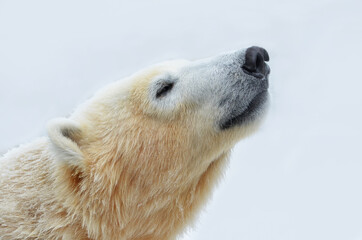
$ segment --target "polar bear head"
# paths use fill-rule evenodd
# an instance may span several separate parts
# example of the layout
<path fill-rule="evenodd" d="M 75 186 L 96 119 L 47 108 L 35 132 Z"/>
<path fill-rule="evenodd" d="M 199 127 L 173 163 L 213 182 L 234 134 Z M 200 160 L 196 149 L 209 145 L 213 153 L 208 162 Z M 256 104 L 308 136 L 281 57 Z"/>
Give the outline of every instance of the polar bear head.
<path fill-rule="evenodd" d="M 185 208 L 194 209 L 190 199 L 184 201 L 178 200 L 184 192 L 202 192 L 196 188 L 209 189 L 205 182 L 201 188 L 201 179 L 219 159 L 224 159 L 236 142 L 256 129 L 260 122 L 266 105 L 268 93 L 268 77 L 270 70 L 265 61 L 269 60 L 268 54 L 263 48 L 253 47 L 210 58 L 194 61 L 172 61 L 160 64 L 144 70 L 128 78 L 110 85 L 103 89 L 91 99 L 77 109 L 69 119 L 54 120 L 49 124 L 48 131 L 53 153 L 57 163 L 70 180 L 68 190 L 63 195 L 68 196 L 69 207 L 73 207 L 75 212 L 81 208 L 80 200 L 69 201 L 70 196 L 75 194 L 73 188 L 82 189 L 83 195 L 78 197 L 89 205 L 90 197 L 102 193 L 98 198 L 128 209 L 117 213 L 114 220 L 120 229 L 127 228 L 123 224 L 134 220 L 130 212 L 137 212 L 137 206 L 149 206 L 144 214 L 136 214 L 143 220 L 165 207 L 172 208 L 168 203 L 180 201 L 183 210 L 177 213 L 178 219 L 187 214 Z M 92 210 L 96 212 L 107 207 L 94 204 Z M 138 234 L 147 228 L 145 223 L 143 230 L 138 229 Z M 212 173 L 212 180 L 218 174 Z M 179 220 L 167 220 L 173 223 Z M 141 219 L 136 223 L 141 225 Z"/>

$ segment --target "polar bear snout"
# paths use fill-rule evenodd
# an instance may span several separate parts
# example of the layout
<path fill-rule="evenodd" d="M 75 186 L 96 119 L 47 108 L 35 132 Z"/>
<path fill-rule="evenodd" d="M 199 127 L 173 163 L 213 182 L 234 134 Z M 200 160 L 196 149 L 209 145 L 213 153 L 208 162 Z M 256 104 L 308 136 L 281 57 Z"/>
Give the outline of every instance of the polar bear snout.
<path fill-rule="evenodd" d="M 269 61 L 269 53 L 263 48 L 254 46 L 246 49 L 229 54 L 222 58 L 226 63 L 223 67 L 227 73 L 228 77 L 222 79 L 223 89 L 223 93 L 219 103 L 219 107 L 222 111 L 221 117 L 218 123 L 219 128 L 223 130 L 229 129 L 235 126 L 241 126 L 245 127 L 249 123 L 254 123 L 264 115 L 265 109 L 267 107 L 270 69 L 266 62 Z"/>
<path fill-rule="evenodd" d="M 254 46 L 253 47 L 247 48 L 245 54 L 245 59 L 242 68 L 245 74 L 251 75 L 257 78 L 262 78 L 260 79 L 267 77 L 270 72 L 270 68 L 269 67 L 265 62 L 265 61 L 269 61 L 269 55 L 267 51 L 263 48 Z"/>

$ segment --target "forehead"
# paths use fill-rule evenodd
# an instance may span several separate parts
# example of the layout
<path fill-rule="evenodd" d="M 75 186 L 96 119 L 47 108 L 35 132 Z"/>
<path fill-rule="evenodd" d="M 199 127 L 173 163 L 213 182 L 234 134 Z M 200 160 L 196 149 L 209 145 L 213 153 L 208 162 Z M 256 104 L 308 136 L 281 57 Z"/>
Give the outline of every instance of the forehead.
<path fill-rule="evenodd" d="M 175 73 L 179 72 L 182 68 L 188 65 L 189 65 L 190 61 L 184 60 L 171 60 L 173 61 L 169 61 L 157 64 L 143 70 L 138 73 L 140 74 L 136 74 L 134 81 L 138 83 L 137 79 L 148 81 L 151 81 L 153 77 L 166 73 Z"/>
<path fill-rule="evenodd" d="M 150 85 L 154 84 L 157 80 L 159 76 L 162 76 L 166 74 L 174 74 L 178 73 L 181 69 L 189 64 L 189 61 L 183 60 L 172 60 L 174 61 L 169 61 L 157 64 L 142 70 L 131 76 L 127 80 L 125 84 L 126 85 L 130 95 L 130 99 L 137 100 L 135 99 L 144 100 L 148 98 L 146 96 L 149 91 Z"/>
<path fill-rule="evenodd" d="M 169 61 L 154 65 L 139 72 L 135 74 L 128 78 L 127 85 L 129 85 L 130 92 L 139 92 L 137 93 L 144 92 L 148 92 L 146 91 L 145 91 L 149 86 L 151 84 L 155 81 L 158 76 L 161 76 L 165 74 L 175 74 L 179 72 L 183 67 L 187 66 L 190 62 L 186 60 L 172 60 L 174 61 Z"/>

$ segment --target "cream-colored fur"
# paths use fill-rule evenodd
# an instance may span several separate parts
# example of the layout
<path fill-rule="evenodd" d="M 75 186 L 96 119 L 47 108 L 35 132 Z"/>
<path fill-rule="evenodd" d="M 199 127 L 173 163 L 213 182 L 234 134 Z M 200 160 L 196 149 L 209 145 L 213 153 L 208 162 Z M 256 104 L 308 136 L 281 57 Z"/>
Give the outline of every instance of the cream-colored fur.
<path fill-rule="evenodd" d="M 69 119 L 55 119 L 48 124 L 48 137 L 14 149 L 0 159 L 0 240 L 29 239 L 62 239 L 151 240 L 173 239 L 191 222 L 222 174 L 231 148 L 241 138 L 253 131 L 254 125 L 250 124 L 246 127 L 238 127 L 224 131 L 215 131 L 213 113 L 206 108 L 202 108 L 190 98 L 183 99 L 175 98 L 172 106 L 165 105 L 159 106 L 149 98 L 149 88 L 155 78 L 166 72 L 173 72 L 188 64 L 187 62 L 172 62 L 151 68 L 131 77 L 127 80 L 114 83 L 102 90 L 91 99 L 77 109 Z"/>

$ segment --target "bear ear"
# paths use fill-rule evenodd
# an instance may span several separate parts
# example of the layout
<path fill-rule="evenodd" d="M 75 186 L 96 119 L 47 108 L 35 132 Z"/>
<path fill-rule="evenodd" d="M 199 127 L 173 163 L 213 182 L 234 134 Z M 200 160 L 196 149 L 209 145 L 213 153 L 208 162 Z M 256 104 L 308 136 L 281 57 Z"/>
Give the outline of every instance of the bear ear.
<path fill-rule="evenodd" d="M 81 128 L 80 128 L 79 124 L 72 120 L 64 118 L 58 118 L 50 121 L 47 126 L 47 130 L 49 138 L 51 142 L 54 153 L 57 161 L 64 163 L 73 167 L 83 167 L 83 154 L 78 143 L 82 136 Z"/>

